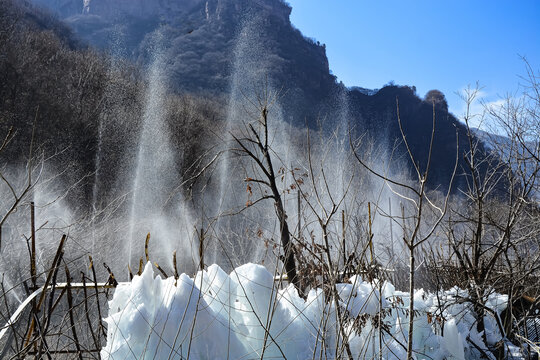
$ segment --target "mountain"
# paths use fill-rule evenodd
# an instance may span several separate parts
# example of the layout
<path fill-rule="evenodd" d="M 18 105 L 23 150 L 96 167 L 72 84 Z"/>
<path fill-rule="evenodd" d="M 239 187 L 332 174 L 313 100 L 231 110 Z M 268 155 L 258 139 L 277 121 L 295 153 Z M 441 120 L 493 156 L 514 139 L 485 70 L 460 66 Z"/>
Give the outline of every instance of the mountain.
<path fill-rule="evenodd" d="M 319 106 L 313 107 L 314 104 L 323 104 L 336 88 L 336 79 L 330 73 L 324 45 L 304 37 L 289 21 L 291 9 L 286 3 L 278 0 L 222 0 L 158 1 L 142 0 L 134 1 L 112 0 L 57 0 L 50 3 L 46 0 L 35 0 L 38 4 L 47 5 L 66 21 L 79 36 L 93 46 L 124 55 L 141 64 L 150 63 L 155 44 L 154 38 L 157 32 L 163 38 L 164 56 L 168 60 L 166 65 L 171 84 L 179 90 L 195 93 L 223 94 L 230 90 L 231 78 L 239 62 L 248 61 L 246 53 L 256 49 L 267 56 L 259 56 L 263 63 L 259 63 L 276 87 L 285 89 L 287 93 L 285 107 L 298 110 L 291 116 L 302 125 L 307 114 L 311 118 L 318 115 Z M 248 29 L 246 35 L 249 49 L 242 49 L 243 44 L 238 39 L 244 29 Z"/>
<path fill-rule="evenodd" d="M 138 68 L 129 61 L 104 55 L 86 44 L 63 22 L 49 12 L 35 7 L 30 2 L 15 0 L 1 0 L 0 5 L 0 135 L 2 144 L 10 133 L 10 139 L 0 151 L 1 170 L 10 169 L 9 181 L 18 186 L 20 173 L 24 174 L 32 150 L 35 172 L 40 173 L 44 186 L 57 187 L 62 194 L 68 189 L 74 199 L 71 203 L 84 208 L 97 185 L 105 192 L 113 193 L 130 181 L 144 115 L 145 100 L 150 87 Z M 162 100 L 167 111 L 164 121 L 170 125 L 173 151 L 180 155 L 176 161 L 194 164 L 211 142 L 206 141 L 215 130 L 212 120 L 217 118 L 220 106 L 207 99 L 169 93 Z M 195 165 L 173 177 L 198 170 Z"/>
<path fill-rule="evenodd" d="M 336 127 L 338 115 L 345 108 L 349 118 L 348 122 L 357 134 L 365 132 L 385 142 L 390 150 L 402 137 L 398 126 L 396 99 L 399 99 L 399 112 L 404 131 L 412 151 L 421 168 L 426 165 L 434 107 L 432 101 L 425 101 L 416 94 L 414 87 L 390 85 L 374 92 L 359 87 L 347 89 L 331 74 L 324 44 L 304 36 L 290 22 L 291 7 L 282 0 L 201 0 L 175 1 L 167 0 L 34 0 L 35 4 L 46 7 L 56 13 L 73 32 L 90 45 L 143 65 L 151 64 L 157 52 L 164 59 L 163 66 L 171 87 L 177 92 L 215 96 L 226 99 L 240 76 L 259 82 L 263 74 L 273 88 L 282 90 L 280 101 L 285 119 L 294 125 L 315 127 L 321 125 L 327 130 Z M 455 162 L 456 132 L 461 134 L 459 142 L 460 151 L 467 151 L 464 127 L 448 110 L 444 102 L 435 104 L 436 130 L 429 185 L 434 188 L 448 183 Z M 399 147 L 404 154 L 405 149 L 402 143 Z"/>

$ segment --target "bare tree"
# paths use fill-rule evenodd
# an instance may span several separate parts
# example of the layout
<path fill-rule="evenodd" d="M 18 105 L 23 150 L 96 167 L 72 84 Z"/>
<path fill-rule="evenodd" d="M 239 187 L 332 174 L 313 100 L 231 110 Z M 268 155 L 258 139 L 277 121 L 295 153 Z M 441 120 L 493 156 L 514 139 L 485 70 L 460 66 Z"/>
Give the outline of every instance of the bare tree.
<path fill-rule="evenodd" d="M 0 169 L 0 179 L 6 186 L 9 190 L 11 197 L 11 201 L 7 201 L 8 205 L 7 207 L 0 216 L 0 251 L 2 246 L 2 228 L 12 213 L 15 212 L 21 203 L 31 191 L 34 186 L 36 180 L 31 176 L 34 170 L 32 161 L 33 159 L 33 139 L 34 135 L 32 132 L 32 138 L 30 141 L 29 156 L 28 156 L 26 180 L 20 188 L 7 179 L 2 169 Z M 5 137 L 0 146 L 0 153 L 6 148 L 15 135 L 12 127 L 11 127 Z M 36 110 L 36 119 L 37 115 L 38 110 Z"/>
<path fill-rule="evenodd" d="M 403 242 L 409 253 L 409 291 L 410 295 L 407 349 L 407 359 L 413 359 L 414 305 L 415 272 L 417 255 L 417 249 L 431 237 L 445 217 L 453 181 L 457 169 L 459 149 L 456 147 L 456 161 L 448 187 L 448 191 L 442 203 L 438 205 L 432 200 L 428 194 L 426 186 L 429 175 L 433 145 L 436 128 L 435 102 L 432 103 L 433 107 L 432 128 L 427 161 L 423 170 L 415 160 L 403 129 L 399 111 L 399 102 L 396 98 L 397 119 L 404 145 L 415 172 L 416 178 L 414 184 L 410 185 L 402 181 L 392 179 L 386 175 L 375 170 L 363 160 L 355 150 L 355 156 L 359 163 L 374 175 L 384 180 L 391 191 L 410 204 L 413 213 L 406 215 L 404 206 L 402 209 L 402 218 Z M 429 210 L 434 211 L 438 215 L 432 223 L 425 223 L 425 213 Z M 421 230 L 427 228 L 426 232 Z"/>
<path fill-rule="evenodd" d="M 503 292 L 509 295 L 507 314 L 511 314 L 514 300 L 526 294 L 538 295 L 536 288 L 540 259 L 537 250 L 539 245 L 538 206 L 538 178 L 540 171 L 538 136 L 538 112 L 540 101 L 538 79 L 527 64 L 528 84 L 522 97 L 507 96 L 498 106 L 486 104 L 482 121 L 499 134 L 488 136 L 485 146 L 475 135 L 470 122 L 476 114 L 471 114 L 471 106 L 478 96 L 479 87 L 467 89 L 463 95 L 467 110 L 464 117 L 470 149 L 465 155 L 467 188 L 464 192 L 465 198 L 452 212 L 447 233 L 452 252 L 451 256 L 456 258 L 469 291 L 467 301 L 471 303 L 477 315 L 477 332 L 485 331 L 484 315 L 493 311 L 486 307 L 487 297 L 495 291 Z M 498 321 L 501 333 L 510 330 L 511 319 L 507 319 L 506 331 L 497 315 L 492 313 Z M 484 332 L 484 343 L 488 343 Z"/>
<path fill-rule="evenodd" d="M 314 257 L 319 264 L 315 264 L 327 279 L 328 283 L 326 285 L 329 290 L 331 300 L 334 301 L 336 307 L 337 341 L 335 352 L 336 359 L 344 356 L 343 352 L 345 349 L 346 355 L 349 359 L 353 358 L 348 339 L 348 335 L 345 328 L 345 321 L 347 320 L 344 309 L 341 308 L 340 301 L 340 296 L 336 285 L 342 278 L 338 266 L 340 255 L 338 251 L 337 259 L 333 259 L 331 250 L 330 231 L 329 227 L 349 193 L 354 176 L 352 176 L 347 180 L 342 193 L 338 193 L 335 189 L 332 191 L 324 165 L 324 160 L 321 160 L 320 170 L 316 171 L 312 151 L 310 132 L 308 128 L 307 134 L 308 177 L 312 182 L 308 185 L 312 196 L 303 190 L 304 181 L 301 176 L 298 177 L 293 173 L 295 185 L 299 192 L 299 196 L 304 199 L 308 208 L 315 217 L 320 227 L 322 234 L 322 244 L 319 246 L 312 246 L 309 250 L 307 245 L 303 243 L 303 248 L 307 250 L 311 254 L 316 254 L 318 247 L 326 257 L 326 262 L 323 258 L 316 255 Z M 344 259 L 345 257 L 345 245 L 340 249 Z M 346 259 L 342 265 L 346 267 Z M 342 228 L 345 227 L 343 218 Z M 344 299 L 346 303 L 350 299 Z"/>
<path fill-rule="evenodd" d="M 249 177 L 244 180 L 249 183 L 256 183 L 270 190 L 270 193 L 262 193 L 258 199 L 252 202 L 248 202 L 247 205 L 251 206 L 261 201 L 268 200 L 273 200 L 277 217 L 280 225 L 280 233 L 281 245 L 283 249 L 283 257 L 282 259 L 288 279 L 296 288 L 301 296 L 304 296 L 304 292 L 297 274 L 293 244 L 290 235 L 286 212 L 276 180 L 278 176 L 275 172 L 271 154 L 272 150 L 269 144 L 269 133 L 268 114 L 269 108 L 276 100 L 277 94 L 271 95 L 266 89 L 263 96 L 257 96 L 257 104 L 253 104 L 259 112 L 259 118 L 256 122 L 246 124 L 246 128 L 242 136 L 232 135 L 239 148 L 233 150 L 240 155 L 249 157 L 256 165 L 261 174 L 261 177 Z"/>

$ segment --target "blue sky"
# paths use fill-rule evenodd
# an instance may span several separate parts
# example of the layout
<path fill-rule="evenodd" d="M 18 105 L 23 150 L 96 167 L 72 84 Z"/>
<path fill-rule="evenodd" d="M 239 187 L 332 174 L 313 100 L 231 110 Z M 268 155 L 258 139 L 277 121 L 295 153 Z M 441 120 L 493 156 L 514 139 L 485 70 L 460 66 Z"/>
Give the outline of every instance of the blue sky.
<path fill-rule="evenodd" d="M 439 89 L 446 95 L 451 112 L 459 116 L 463 111 L 463 104 L 455 93 L 478 81 L 483 87 L 482 93 L 485 101 L 495 101 L 500 97 L 518 90 L 519 76 L 525 74 L 525 68 L 520 56 L 525 56 L 536 71 L 540 69 L 540 0 L 491 1 L 479 0 L 454 0 L 450 1 L 430 0 L 287 0 L 292 7 L 291 21 L 304 35 L 325 43 L 331 71 L 348 86 L 360 86 L 368 88 L 379 88 L 393 79 L 396 84 L 416 86 L 418 94 L 423 97 L 429 89 Z"/>

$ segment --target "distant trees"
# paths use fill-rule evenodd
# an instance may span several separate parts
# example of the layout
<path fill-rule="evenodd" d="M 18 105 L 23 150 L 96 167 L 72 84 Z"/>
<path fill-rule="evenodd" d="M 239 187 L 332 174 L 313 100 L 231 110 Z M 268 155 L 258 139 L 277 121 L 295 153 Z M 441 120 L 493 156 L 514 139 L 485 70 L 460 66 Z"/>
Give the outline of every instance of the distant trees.
<path fill-rule="evenodd" d="M 435 89 L 427 92 L 424 98 L 424 101 L 428 102 L 430 104 L 434 104 L 441 107 L 447 111 L 448 107 L 447 101 L 445 95 L 440 91 Z"/>
<path fill-rule="evenodd" d="M 34 28 L 21 19 L 15 24 L 16 30 L 4 41 L 0 63 L 0 113 L 1 117 L 0 128 L 5 131 L 12 125 L 17 134 L 8 153 L 12 161 L 22 156 L 21 149 L 27 148 L 37 107 L 41 108 L 36 123 L 36 147 L 45 150 L 47 154 L 63 151 L 68 148 L 72 150 L 65 152 L 62 156 L 65 160 L 68 153 L 71 159 L 83 159 L 92 145 L 97 117 L 101 107 L 106 70 L 106 62 L 92 51 L 74 51 L 53 32 Z M 2 18 L 1 28 L 10 27 L 10 19 Z M 74 176 L 80 178 L 80 173 Z M 16 12 L 12 5 L 11 10 Z"/>
<path fill-rule="evenodd" d="M 69 171 L 62 171 L 61 181 L 66 185 L 77 183 L 83 185 L 71 194 L 80 199 L 88 198 L 91 191 L 91 175 L 95 170 L 95 160 L 99 140 L 103 143 L 104 156 L 108 161 L 101 161 L 101 181 L 110 188 L 126 174 L 129 167 L 129 149 L 137 138 L 147 85 L 141 70 L 127 60 L 114 59 L 92 49 L 74 47 L 69 37 L 61 38 L 54 29 L 59 27 L 52 18 L 47 18 L 44 24 L 32 22 L 32 8 L 21 8 L 17 2 L 7 0 L 0 2 L 0 132 L 5 135 L 11 127 L 14 135 L 10 144 L 0 156 L 11 164 L 24 164 L 37 109 L 39 107 L 38 117 L 35 122 L 35 151 L 44 153 L 45 159 L 55 155 L 54 160 L 48 163 L 49 169 L 69 167 Z M 197 173 L 197 166 L 191 166 L 212 144 L 212 129 L 221 118 L 221 105 L 212 99 L 168 93 L 165 103 L 169 108 L 167 122 L 171 130 L 172 142 L 179 154 L 177 168 L 190 167 L 188 173 Z M 103 132 L 99 134 L 100 122 Z M 40 14 L 35 17 L 41 19 Z"/>

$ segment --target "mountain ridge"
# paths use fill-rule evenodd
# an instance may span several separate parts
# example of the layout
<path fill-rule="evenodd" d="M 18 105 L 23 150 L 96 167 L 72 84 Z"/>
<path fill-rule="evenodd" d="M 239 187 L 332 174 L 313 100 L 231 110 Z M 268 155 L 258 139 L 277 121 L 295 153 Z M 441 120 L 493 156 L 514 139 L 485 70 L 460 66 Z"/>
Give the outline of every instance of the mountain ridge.
<path fill-rule="evenodd" d="M 83 39 L 91 45 L 120 56 L 126 57 L 143 66 L 151 63 L 157 45 L 166 60 L 164 67 L 173 90 L 181 92 L 226 97 L 234 81 L 235 71 L 262 71 L 276 89 L 283 89 L 284 96 L 280 99 L 286 121 L 301 127 L 305 125 L 316 127 L 321 125 L 329 130 L 336 126 L 336 114 L 344 103 L 348 111 L 349 125 L 359 133 L 366 131 L 375 138 L 386 139 L 389 146 L 402 139 L 397 122 L 397 98 L 404 130 L 413 152 L 422 168 L 426 164 L 434 108 L 433 104 L 417 95 L 414 87 L 389 85 L 372 92 L 351 88 L 347 89 L 330 71 L 325 45 L 305 36 L 290 23 L 291 6 L 281 0 L 195 0 L 184 2 L 138 0 L 130 2 L 125 0 L 57 0 L 47 4 Z M 433 174 L 429 182 L 430 187 L 437 188 L 449 182 L 454 165 L 456 146 L 464 153 L 468 146 L 465 140 L 466 129 L 448 110 L 444 103 L 435 104 L 436 126 L 436 146 L 431 167 Z M 45 5 L 46 0 L 34 0 L 36 4 Z M 247 64 L 237 64 L 242 57 Z M 459 155 L 458 160 L 463 167 L 463 158 Z M 156 38 L 162 39 L 162 43 L 156 45 Z M 245 36 L 248 44 L 241 44 Z M 462 135 L 456 141 L 456 132 Z M 146 9 L 151 3 L 154 8 Z M 406 150 L 400 145 L 401 152 Z"/>

